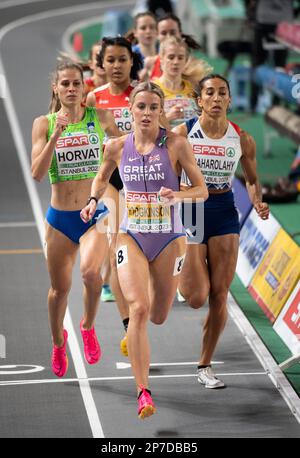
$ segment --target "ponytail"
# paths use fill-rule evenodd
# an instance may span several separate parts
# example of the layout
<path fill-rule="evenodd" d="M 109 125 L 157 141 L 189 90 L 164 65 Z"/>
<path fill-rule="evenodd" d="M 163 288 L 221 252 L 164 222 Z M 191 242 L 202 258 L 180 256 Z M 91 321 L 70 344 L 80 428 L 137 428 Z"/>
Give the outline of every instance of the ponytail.
<path fill-rule="evenodd" d="M 51 99 L 49 105 L 48 112 L 50 113 L 54 113 L 59 111 L 61 107 L 61 104 L 59 99 L 57 95 L 57 93 L 56 95 L 53 89 L 52 90 Z"/>
<path fill-rule="evenodd" d="M 183 34 L 182 33 L 182 37 L 185 41 L 189 49 L 196 50 L 201 50 L 202 48 L 202 47 L 191 35 Z"/>

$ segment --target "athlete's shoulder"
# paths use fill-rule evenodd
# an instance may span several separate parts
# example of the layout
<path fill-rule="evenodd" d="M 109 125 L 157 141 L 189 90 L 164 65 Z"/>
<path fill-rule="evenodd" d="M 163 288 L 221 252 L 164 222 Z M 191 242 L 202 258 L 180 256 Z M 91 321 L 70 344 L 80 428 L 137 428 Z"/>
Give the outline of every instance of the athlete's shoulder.
<path fill-rule="evenodd" d="M 245 154 L 255 152 L 256 148 L 256 143 L 252 135 L 251 135 L 247 132 L 246 131 L 241 129 L 240 136 L 241 147 L 242 149 L 243 154 Z"/>
<path fill-rule="evenodd" d="M 240 126 L 239 126 L 235 123 L 229 120 L 228 119 L 229 124 L 238 135 L 241 136 L 241 134 L 242 130 Z"/>
<path fill-rule="evenodd" d="M 115 156 L 117 154 L 122 150 L 127 139 L 129 135 L 129 134 L 114 138 L 112 138 L 108 139 L 108 140 L 105 147 L 104 154 L 111 156 Z"/>
<path fill-rule="evenodd" d="M 180 148 L 185 145 L 187 144 L 187 140 L 185 136 L 183 135 L 177 135 L 179 134 L 171 131 L 168 131 L 167 134 L 167 144 L 168 148 L 174 148 L 178 151 L 180 151 Z"/>
<path fill-rule="evenodd" d="M 33 128 L 37 129 L 38 128 L 48 128 L 49 122 L 51 120 L 51 116 L 55 115 L 53 114 L 49 114 L 47 115 L 41 115 L 35 118 L 33 122 Z"/>
<path fill-rule="evenodd" d="M 110 84 L 111 83 L 107 83 L 103 85 L 98 87 L 95 89 L 94 89 L 93 93 L 96 94 L 100 94 L 105 92 L 109 90 Z"/>

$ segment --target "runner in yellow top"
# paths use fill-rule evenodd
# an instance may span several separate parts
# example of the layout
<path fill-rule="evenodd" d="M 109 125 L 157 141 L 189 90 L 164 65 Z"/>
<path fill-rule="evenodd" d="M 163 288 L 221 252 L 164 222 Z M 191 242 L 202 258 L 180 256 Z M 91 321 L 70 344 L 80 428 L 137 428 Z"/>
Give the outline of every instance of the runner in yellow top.
<path fill-rule="evenodd" d="M 197 81 L 210 72 L 211 68 L 202 60 L 192 61 L 192 71 L 191 68 L 191 61 L 189 58 L 189 50 L 185 41 L 180 38 L 174 36 L 168 38 L 160 44 L 160 56 L 162 72 L 162 76 L 154 81 L 163 90 L 165 97 L 165 102 L 164 107 L 167 119 L 172 127 L 173 127 L 198 115 L 198 107 L 195 100 L 195 95 L 192 83 L 190 81 L 192 75 Z M 186 71 L 188 75 L 186 78 Z"/>

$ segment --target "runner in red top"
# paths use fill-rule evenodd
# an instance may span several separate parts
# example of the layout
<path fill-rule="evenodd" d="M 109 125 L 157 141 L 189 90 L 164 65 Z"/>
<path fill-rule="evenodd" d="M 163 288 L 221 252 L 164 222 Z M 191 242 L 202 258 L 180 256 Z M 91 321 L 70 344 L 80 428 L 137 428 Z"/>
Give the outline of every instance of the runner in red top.
<path fill-rule="evenodd" d="M 88 65 L 91 71 L 91 76 L 84 79 L 84 97 L 86 98 L 87 94 L 95 89 L 100 86 L 106 83 L 107 79 L 106 78 L 105 71 L 97 65 L 97 56 L 101 49 L 101 42 L 97 42 L 92 45 L 90 50 L 89 55 Z"/>

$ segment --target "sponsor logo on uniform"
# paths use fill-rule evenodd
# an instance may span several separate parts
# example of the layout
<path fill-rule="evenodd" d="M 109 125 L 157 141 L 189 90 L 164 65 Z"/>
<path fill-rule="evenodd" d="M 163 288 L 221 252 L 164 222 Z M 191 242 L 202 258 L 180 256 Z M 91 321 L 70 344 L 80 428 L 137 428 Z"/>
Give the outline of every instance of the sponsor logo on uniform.
<path fill-rule="evenodd" d="M 93 145 L 98 143 L 99 139 L 97 135 L 95 134 L 90 134 L 89 136 L 89 140 L 92 145 L 93 143 Z"/>
<path fill-rule="evenodd" d="M 139 157 L 132 157 L 134 158 L 129 157 L 128 159 L 130 163 L 131 162 L 135 161 L 139 159 Z"/>
<path fill-rule="evenodd" d="M 203 138 L 203 135 L 201 131 L 200 130 L 199 128 L 196 132 L 193 133 L 195 134 L 190 135 L 189 138 Z"/>
<path fill-rule="evenodd" d="M 235 149 L 232 147 L 228 147 L 226 150 L 226 155 L 231 158 L 235 156 Z"/>
<path fill-rule="evenodd" d="M 64 148 L 75 147 L 89 145 L 89 139 L 87 135 L 77 135 L 79 136 L 61 137 L 59 138 L 56 143 L 56 147 L 57 149 Z"/>
<path fill-rule="evenodd" d="M 157 192 L 153 193 L 133 192 L 129 192 L 129 190 L 126 194 L 126 201 L 129 202 L 133 201 L 137 203 L 139 202 L 142 203 L 146 203 L 157 202 L 158 198 L 158 194 Z"/>
<path fill-rule="evenodd" d="M 130 112 L 128 108 L 124 108 L 122 113 L 123 115 L 123 117 L 128 118 L 131 116 Z"/>
<path fill-rule="evenodd" d="M 225 147 L 223 146 L 206 145 L 196 144 L 197 145 L 193 145 L 193 150 L 194 154 L 199 154 L 213 156 L 225 156 Z"/>
<path fill-rule="evenodd" d="M 116 108 L 112 110 L 115 118 L 129 118 L 130 116 L 130 112 L 128 108 Z"/>

